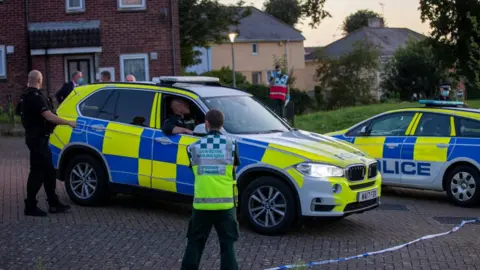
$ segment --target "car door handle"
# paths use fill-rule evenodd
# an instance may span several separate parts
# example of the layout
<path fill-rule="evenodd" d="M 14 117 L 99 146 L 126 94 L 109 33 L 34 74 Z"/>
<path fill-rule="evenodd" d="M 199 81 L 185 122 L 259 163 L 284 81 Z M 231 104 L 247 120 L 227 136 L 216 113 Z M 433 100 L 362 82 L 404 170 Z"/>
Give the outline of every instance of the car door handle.
<path fill-rule="evenodd" d="M 395 148 L 399 146 L 399 143 L 387 143 L 387 145 L 386 143 L 387 147 L 393 149 L 391 148 Z"/>
<path fill-rule="evenodd" d="M 162 144 L 163 145 L 173 144 L 172 143 L 172 142 L 169 138 L 163 137 L 159 137 L 155 138 L 155 141 Z"/>
<path fill-rule="evenodd" d="M 447 148 L 448 146 L 448 144 L 437 144 L 436 146 L 439 148 Z"/>
<path fill-rule="evenodd" d="M 104 131 L 106 129 L 105 126 L 104 126 L 100 124 L 95 124 L 97 125 L 92 125 L 91 128 L 96 131 Z"/>

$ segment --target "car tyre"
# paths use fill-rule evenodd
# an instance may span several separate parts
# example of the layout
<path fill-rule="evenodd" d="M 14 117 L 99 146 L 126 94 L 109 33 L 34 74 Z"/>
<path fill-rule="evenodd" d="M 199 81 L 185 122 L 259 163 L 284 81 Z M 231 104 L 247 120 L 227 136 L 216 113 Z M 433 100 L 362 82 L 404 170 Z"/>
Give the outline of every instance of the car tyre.
<path fill-rule="evenodd" d="M 446 176 L 446 191 L 449 198 L 454 205 L 465 207 L 469 207 L 477 205 L 480 200 L 480 174 L 477 169 L 471 166 L 465 165 L 459 165 L 449 172 Z"/>
<path fill-rule="evenodd" d="M 103 204 L 108 198 L 108 179 L 107 174 L 104 168 L 98 160 L 90 155 L 86 154 L 82 154 L 71 159 L 66 168 L 64 175 L 66 191 L 71 200 L 77 204 L 84 206 L 95 206 Z"/>
<path fill-rule="evenodd" d="M 273 235 L 282 234 L 288 231 L 292 226 L 296 218 L 296 202 L 291 188 L 286 185 L 283 181 L 277 178 L 268 176 L 262 176 L 253 181 L 246 187 L 241 196 L 240 205 L 242 215 L 252 230 L 258 233 L 266 235 Z"/>

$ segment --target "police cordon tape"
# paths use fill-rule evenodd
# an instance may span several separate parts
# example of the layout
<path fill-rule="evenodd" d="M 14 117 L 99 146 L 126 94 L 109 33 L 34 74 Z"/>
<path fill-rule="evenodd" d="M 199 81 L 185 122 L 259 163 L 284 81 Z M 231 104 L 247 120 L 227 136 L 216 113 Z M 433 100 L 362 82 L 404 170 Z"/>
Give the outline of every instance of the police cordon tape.
<path fill-rule="evenodd" d="M 284 265 L 272 268 L 264 269 L 267 270 L 272 270 L 289 269 L 299 267 L 309 267 L 326 264 L 342 262 L 350 260 L 363 258 L 383 253 L 395 251 L 421 241 L 438 237 L 447 235 L 457 231 L 465 225 L 471 223 L 480 223 L 480 217 L 475 219 L 462 221 L 461 223 L 450 230 L 446 232 L 435 234 L 427 235 L 406 243 L 402 244 L 389 248 L 372 252 L 369 252 L 362 254 L 349 257 L 321 261 L 317 261 L 309 262 L 305 264 L 291 265 Z"/>

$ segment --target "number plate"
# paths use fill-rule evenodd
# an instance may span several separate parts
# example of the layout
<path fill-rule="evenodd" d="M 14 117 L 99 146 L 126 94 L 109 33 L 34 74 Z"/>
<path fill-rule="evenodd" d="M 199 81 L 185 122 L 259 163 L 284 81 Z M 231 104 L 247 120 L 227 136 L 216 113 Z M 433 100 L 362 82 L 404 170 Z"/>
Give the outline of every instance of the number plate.
<path fill-rule="evenodd" d="M 361 202 L 377 198 L 378 196 L 378 190 L 376 189 L 375 189 L 367 191 L 358 193 L 358 202 Z"/>

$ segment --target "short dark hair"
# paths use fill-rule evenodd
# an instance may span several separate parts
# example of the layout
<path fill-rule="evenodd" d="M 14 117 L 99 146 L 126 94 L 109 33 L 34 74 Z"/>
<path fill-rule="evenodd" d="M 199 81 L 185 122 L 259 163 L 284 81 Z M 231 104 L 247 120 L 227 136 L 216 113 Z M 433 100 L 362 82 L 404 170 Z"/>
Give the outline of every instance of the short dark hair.
<path fill-rule="evenodd" d="M 223 126 L 224 122 L 224 116 L 222 112 L 216 109 L 213 109 L 208 111 L 205 118 L 209 123 L 211 128 L 215 129 L 219 129 Z"/>
<path fill-rule="evenodd" d="M 111 75 L 109 71 L 105 70 L 101 72 L 101 76 L 104 77 L 108 77 L 106 78 L 111 79 Z"/>

